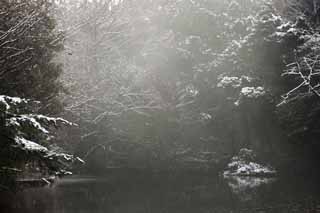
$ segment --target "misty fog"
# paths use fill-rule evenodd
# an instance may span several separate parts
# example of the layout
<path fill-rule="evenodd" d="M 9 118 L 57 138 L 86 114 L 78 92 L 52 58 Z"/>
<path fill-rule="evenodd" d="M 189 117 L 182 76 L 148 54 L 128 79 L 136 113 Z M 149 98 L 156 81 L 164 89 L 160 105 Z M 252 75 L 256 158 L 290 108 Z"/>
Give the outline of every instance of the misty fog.
<path fill-rule="evenodd" d="M 29 0 L 0 0 L 0 212 L 96 213 L 100 212 L 123 213 L 236 212 L 320 212 L 320 189 L 318 185 L 320 152 L 319 136 L 320 96 L 320 2 L 315 0 Z"/>

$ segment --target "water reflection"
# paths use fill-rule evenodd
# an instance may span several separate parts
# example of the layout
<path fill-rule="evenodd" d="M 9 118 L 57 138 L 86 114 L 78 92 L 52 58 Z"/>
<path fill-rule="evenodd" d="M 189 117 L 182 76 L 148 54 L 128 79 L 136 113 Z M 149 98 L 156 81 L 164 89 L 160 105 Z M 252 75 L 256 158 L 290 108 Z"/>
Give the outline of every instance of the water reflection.
<path fill-rule="evenodd" d="M 276 178 L 267 178 L 259 177 L 239 176 L 229 176 L 224 178 L 226 179 L 226 180 L 233 193 L 238 196 L 240 200 L 247 201 L 253 199 L 253 195 L 254 195 L 256 190 L 263 186 L 266 186 L 276 181 Z"/>
<path fill-rule="evenodd" d="M 252 180 L 246 179 L 251 183 L 247 187 L 237 188 L 237 184 L 243 186 L 243 180 L 234 180 L 227 182 L 221 178 L 203 175 L 191 175 L 187 174 L 173 175 L 128 175 L 124 177 L 113 177 L 100 179 L 92 178 L 67 178 L 60 181 L 52 187 L 27 189 L 16 194 L 1 194 L 0 209 L 1 213 L 84 213 L 164 213 L 170 212 L 177 213 L 209 213 L 240 212 L 245 209 L 255 209 L 263 207 L 278 206 L 284 203 L 297 203 L 311 195 L 316 199 L 319 198 L 319 189 L 314 187 L 316 183 L 309 185 L 303 182 L 289 183 L 289 181 L 274 180 L 268 183 L 258 184 L 257 180 Z M 291 212 L 284 208 L 278 208 L 271 211 L 264 210 L 264 212 Z M 247 210 L 243 212 L 251 212 Z"/>

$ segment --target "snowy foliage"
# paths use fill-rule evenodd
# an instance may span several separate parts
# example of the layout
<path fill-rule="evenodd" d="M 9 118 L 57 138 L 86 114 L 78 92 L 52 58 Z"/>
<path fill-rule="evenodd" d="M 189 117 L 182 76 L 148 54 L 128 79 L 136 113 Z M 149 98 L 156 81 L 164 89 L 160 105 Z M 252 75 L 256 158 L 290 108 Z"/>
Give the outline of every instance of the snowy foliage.
<path fill-rule="evenodd" d="M 211 120 L 212 118 L 212 116 L 210 114 L 203 112 L 201 113 L 200 114 L 200 120 L 205 121 Z"/>
<path fill-rule="evenodd" d="M 235 103 L 234 101 L 234 105 L 238 106 L 246 99 L 256 99 L 262 97 L 264 97 L 266 94 L 266 92 L 264 88 L 260 86 L 258 87 L 245 87 L 241 88 L 241 89 L 238 100 Z"/>
<path fill-rule="evenodd" d="M 266 93 L 263 87 L 259 86 L 260 87 L 243 87 L 241 90 L 240 95 L 247 98 L 257 98 L 265 95 Z"/>
<path fill-rule="evenodd" d="M 241 87 L 243 84 L 244 83 L 248 83 L 253 81 L 253 78 L 252 78 L 248 76 L 244 76 L 244 75 L 240 77 L 235 77 L 225 76 L 219 77 L 219 81 L 217 85 L 217 87 L 222 88 L 229 88 L 227 87 L 237 88 Z"/>
<path fill-rule="evenodd" d="M 263 185 L 271 183 L 275 181 L 276 170 L 270 166 L 266 166 L 256 162 L 257 157 L 253 150 L 243 148 L 239 151 L 238 155 L 233 157 L 224 172 L 223 177 L 227 180 L 228 184 L 231 189 L 236 195 L 241 196 L 241 199 L 247 200 L 250 199 L 250 192 Z"/>
<path fill-rule="evenodd" d="M 1 95 L 0 98 L 0 106 L 2 105 L 5 107 L 0 107 L 0 117 L 4 122 L 4 126 L 0 127 L 10 133 L 7 137 L 9 147 L 4 147 L 7 149 L 13 148 L 13 150 L 30 159 L 34 157 L 52 165 L 60 165 L 65 166 L 69 162 L 76 160 L 72 155 L 65 154 L 61 152 L 57 152 L 48 148 L 49 146 L 47 139 L 51 138 L 50 130 L 50 126 L 55 126 L 56 128 L 59 124 L 66 125 L 74 125 L 74 124 L 63 119 L 50 117 L 39 114 L 30 109 L 30 104 L 38 103 L 32 101 L 16 97 Z"/>
<path fill-rule="evenodd" d="M 308 31 L 305 29 L 300 28 L 299 25 L 306 25 L 304 24 L 306 20 L 302 17 L 297 17 L 297 18 L 296 22 L 291 21 L 284 18 L 280 16 L 275 16 L 277 17 L 277 21 L 273 21 L 272 24 L 273 24 L 275 28 L 275 32 L 272 33 L 269 37 L 270 40 L 274 40 L 277 42 L 284 42 L 289 39 L 303 40 L 308 38 L 307 33 L 308 35 Z"/>
<path fill-rule="evenodd" d="M 15 115 L 7 119 L 7 126 L 17 128 L 23 131 L 22 129 L 27 126 L 30 126 L 36 130 L 41 132 L 42 133 L 47 134 L 51 133 L 49 131 L 44 125 L 48 126 L 52 125 L 57 127 L 59 123 L 60 124 L 67 125 L 71 126 L 76 124 L 74 124 L 64 119 L 60 118 L 55 118 L 42 115 L 34 114 L 24 114 L 20 115 Z"/>
<path fill-rule="evenodd" d="M 47 148 L 36 143 L 21 137 L 16 136 L 15 141 L 16 144 L 12 146 L 14 146 L 20 148 L 22 150 L 24 150 L 30 152 L 47 152 L 48 150 Z"/>
<path fill-rule="evenodd" d="M 6 114 L 5 119 L 7 127 L 18 129 L 18 133 L 24 135 L 25 129 L 30 127 L 35 130 L 45 134 L 49 134 L 50 133 L 47 127 L 52 126 L 67 125 L 71 126 L 76 124 L 70 122 L 62 118 L 56 118 L 34 113 L 32 110 L 27 109 L 32 107 L 28 106 L 35 103 L 37 104 L 39 102 L 32 101 L 25 99 L 20 98 L 1 95 L 0 98 L 0 104 L 6 107 L 3 109 L 0 108 L 2 113 Z"/>
<path fill-rule="evenodd" d="M 245 98 L 248 99 L 254 99 L 262 97 L 267 94 L 264 88 L 265 87 L 260 86 L 256 87 L 252 86 L 245 86 L 253 83 L 254 79 L 251 77 L 243 75 L 244 76 L 239 77 L 233 76 L 234 77 L 226 76 L 222 76 L 218 78 L 219 81 L 217 85 L 218 88 L 222 88 L 224 89 L 229 88 L 236 89 L 238 96 L 237 101 L 234 103 L 237 107 Z"/>
<path fill-rule="evenodd" d="M 303 44 L 298 47 L 298 51 L 302 53 L 308 53 L 304 56 L 315 60 L 317 60 L 319 55 L 320 49 L 320 32 L 316 32 L 314 33 L 309 33 L 299 37 L 299 39 L 303 41 Z"/>
<path fill-rule="evenodd" d="M 24 104 L 28 102 L 28 100 L 17 97 L 13 97 L 2 95 L 0 95 L 0 104 L 4 105 L 5 106 L 5 110 L 9 110 L 12 108 L 9 106 L 13 105 L 16 106 L 16 105 L 24 103 Z"/>
<path fill-rule="evenodd" d="M 17 117 L 12 117 L 7 120 L 9 120 L 8 125 L 11 126 L 15 125 L 16 126 L 20 127 L 26 123 L 30 125 L 34 128 L 42 132 L 43 133 L 47 134 L 49 133 L 47 129 L 46 129 L 34 118 L 29 115 L 21 115 Z"/>
<path fill-rule="evenodd" d="M 256 154 L 252 150 L 248 149 L 244 148 L 240 150 L 238 155 L 233 157 L 228 165 L 226 170 L 224 171 L 223 176 L 227 182 L 233 193 L 240 197 L 240 199 L 244 200 L 248 200 L 252 199 L 252 192 L 261 186 L 272 183 L 277 179 L 274 177 L 276 174 L 276 170 L 269 166 L 265 166 L 255 162 L 256 160 Z"/>
<path fill-rule="evenodd" d="M 230 87 L 237 88 L 241 86 L 241 79 L 237 77 L 233 77 L 225 76 L 221 78 L 220 79 L 220 80 L 218 84 L 217 83 L 217 87 L 226 88 L 226 87 Z"/>
<path fill-rule="evenodd" d="M 289 55 L 285 57 L 284 63 L 287 64 L 287 68 L 283 72 L 282 76 L 292 79 L 296 81 L 296 85 L 282 96 L 282 101 L 278 106 L 288 103 L 300 97 L 305 97 L 313 95 L 320 96 L 319 87 L 318 71 L 320 67 L 319 62 L 320 45 L 319 44 L 320 38 L 319 29 L 313 25 L 312 18 L 305 14 L 309 8 L 299 8 L 298 6 L 295 16 L 289 18 L 280 17 L 275 25 L 275 32 L 269 36 L 270 41 L 274 41 L 279 43 L 288 47 L 288 50 L 285 54 Z M 297 13 L 300 9 L 302 13 Z"/>
<path fill-rule="evenodd" d="M 231 160 L 223 174 L 225 176 L 272 176 L 276 174 L 276 170 L 273 168 L 269 166 L 262 165 L 256 162 L 255 161 L 255 155 L 253 151 L 248 149 L 241 149 L 238 155 L 239 156 L 234 156 Z"/>
<path fill-rule="evenodd" d="M 267 175 L 274 174 L 275 172 L 276 171 L 271 168 L 266 166 L 264 166 L 254 162 L 248 162 L 238 159 L 240 158 L 234 157 L 230 163 L 228 165 L 228 170 L 224 172 L 224 175 L 246 176 L 250 176 Z"/>

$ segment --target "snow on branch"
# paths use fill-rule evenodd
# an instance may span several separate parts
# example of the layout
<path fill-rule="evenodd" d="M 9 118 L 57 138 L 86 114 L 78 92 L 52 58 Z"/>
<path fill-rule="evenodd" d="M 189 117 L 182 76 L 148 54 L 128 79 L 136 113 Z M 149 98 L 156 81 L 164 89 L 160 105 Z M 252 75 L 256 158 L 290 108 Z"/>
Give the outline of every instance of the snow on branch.
<path fill-rule="evenodd" d="M 244 98 L 249 99 L 256 99 L 262 97 L 264 97 L 266 95 L 266 91 L 264 87 L 260 86 L 256 87 L 245 87 L 241 88 L 241 89 L 238 100 L 234 103 L 237 106 L 239 106 L 243 100 Z"/>
<path fill-rule="evenodd" d="M 14 140 L 15 140 L 15 144 L 12 146 L 20 148 L 25 151 L 36 152 L 47 152 L 48 150 L 47 148 L 36 143 L 32 141 L 26 139 L 22 137 L 16 136 Z"/>
<path fill-rule="evenodd" d="M 253 78 L 248 76 L 244 76 L 244 75 L 240 77 L 232 76 L 234 77 L 226 76 L 222 76 L 218 78 L 219 82 L 218 81 L 217 87 L 222 88 L 232 87 L 233 88 L 238 88 L 242 86 L 244 82 L 245 83 L 249 83 L 253 81 Z"/>
<path fill-rule="evenodd" d="M 240 95 L 248 98 L 257 98 L 265 95 L 266 92 L 265 91 L 263 87 L 259 86 L 260 87 L 243 87 L 241 90 Z"/>
<path fill-rule="evenodd" d="M 277 105 L 280 106 L 287 103 L 292 100 L 301 95 L 315 95 L 320 98 L 320 83 L 317 77 L 320 73 L 319 67 L 320 63 L 319 56 L 315 56 L 314 58 L 310 58 L 304 57 L 299 61 L 298 60 L 295 62 L 287 65 L 288 69 L 281 75 L 284 76 L 292 76 L 295 80 L 300 82 L 292 89 L 282 96 L 282 101 Z"/>
<path fill-rule="evenodd" d="M 5 110 L 7 111 L 11 109 L 11 105 L 12 105 L 16 106 L 20 104 L 24 104 L 28 103 L 28 100 L 26 99 L 21 98 L 17 97 L 12 97 L 4 95 L 0 95 L 0 104 L 3 104 L 5 106 Z"/>
<path fill-rule="evenodd" d="M 77 125 L 61 118 L 55 118 L 42 115 L 31 114 L 27 114 L 25 115 L 17 115 L 13 117 L 7 119 L 7 124 L 8 126 L 21 127 L 25 125 L 29 125 L 36 129 L 45 134 L 49 134 L 49 132 L 44 126 L 54 125 L 56 127 L 60 124 L 71 126 Z"/>
<path fill-rule="evenodd" d="M 61 124 L 69 126 L 77 126 L 77 124 L 70 122 L 62 118 L 58 117 L 50 117 L 42 115 L 36 114 L 30 114 L 29 116 L 34 119 L 39 121 L 42 122 L 49 124 L 53 124 L 54 126 L 58 126 L 58 124 Z"/>
<path fill-rule="evenodd" d="M 28 108 L 28 105 L 36 102 L 21 98 L 17 97 L 12 97 L 4 95 L 0 95 L 0 106 L 5 106 L 2 107 L 0 113 L 4 116 L 5 120 L 5 127 L 14 131 L 14 136 L 11 137 L 13 142 L 12 147 L 18 148 L 24 151 L 31 152 L 49 153 L 49 150 L 45 147 L 36 142 L 32 141 L 35 137 L 34 132 L 40 139 L 41 134 L 49 135 L 50 133 L 47 127 L 52 126 L 56 127 L 61 124 L 64 125 L 76 125 L 62 118 L 56 118 L 34 113 L 33 111 Z"/>
<path fill-rule="evenodd" d="M 7 116 L 6 123 L 7 126 L 16 127 L 21 127 L 27 125 L 31 126 L 36 129 L 42 132 L 42 133 L 49 134 L 49 131 L 43 126 L 45 125 L 47 126 L 52 125 L 56 127 L 60 124 L 63 125 L 72 126 L 76 126 L 76 124 L 70 122 L 62 118 L 56 118 L 38 114 L 21 114 L 21 110 L 19 110 L 22 106 L 26 111 L 26 105 L 28 104 L 35 103 L 39 103 L 35 101 L 31 101 L 27 99 L 16 97 L 12 97 L 4 95 L 0 95 L 0 106 L 3 105 L 4 107 L 3 112 L 8 115 Z"/>

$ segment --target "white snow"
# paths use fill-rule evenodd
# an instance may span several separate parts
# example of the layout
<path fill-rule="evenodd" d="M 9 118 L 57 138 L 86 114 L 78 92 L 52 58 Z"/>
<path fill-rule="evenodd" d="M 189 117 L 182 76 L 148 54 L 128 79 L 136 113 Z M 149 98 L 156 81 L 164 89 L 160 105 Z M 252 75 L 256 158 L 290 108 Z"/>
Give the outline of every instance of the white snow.
<path fill-rule="evenodd" d="M 27 101 L 28 100 L 17 97 L 12 97 L 4 95 L 0 95 L 0 103 L 3 103 L 5 106 L 7 111 L 8 110 L 10 109 L 10 104 L 12 104 L 16 105 L 22 103 L 27 103 Z"/>
<path fill-rule="evenodd" d="M 263 87 L 259 86 L 260 87 L 243 87 L 241 90 L 240 96 L 244 96 L 248 98 L 257 98 L 265 95 L 266 92 L 265 91 Z"/>
<path fill-rule="evenodd" d="M 0 98 L 0 103 L 3 103 L 5 106 L 7 111 L 8 110 L 10 109 L 10 105 L 6 102 L 5 97 L 5 96 L 1 95 Z"/>
<path fill-rule="evenodd" d="M 223 173 L 224 177 L 231 176 L 266 176 L 275 175 L 277 171 L 270 166 L 268 166 L 262 165 L 256 162 L 256 155 L 252 150 L 245 148 L 241 148 L 238 154 L 238 155 L 233 157 L 227 167 Z"/>
<path fill-rule="evenodd" d="M 282 37 L 286 36 L 287 33 L 283 32 L 276 32 L 273 34 L 277 37 Z"/>
<path fill-rule="evenodd" d="M 85 161 L 79 157 L 76 157 L 76 161 L 77 159 L 80 163 L 85 164 Z"/>
<path fill-rule="evenodd" d="M 16 145 L 17 146 L 22 148 L 27 151 L 32 151 L 43 152 L 47 152 L 48 150 L 47 148 L 36 143 L 21 137 L 17 136 L 15 139 Z"/>
<path fill-rule="evenodd" d="M 70 171 L 68 171 L 63 169 L 55 173 L 57 175 L 62 175 L 60 174 L 66 175 L 70 175 L 74 174 Z"/>
<path fill-rule="evenodd" d="M 20 126 L 20 124 L 17 120 L 16 117 L 11 117 L 13 118 L 7 119 L 7 124 L 5 125 L 9 126 L 13 126 L 18 127 Z"/>
<path fill-rule="evenodd" d="M 247 195 L 250 195 L 250 191 L 264 184 L 268 184 L 276 180 L 275 176 L 276 170 L 270 166 L 263 165 L 256 162 L 256 154 L 251 150 L 246 148 L 242 148 L 237 156 L 234 156 L 231 160 L 223 174 L 223 176 L 227 182 L 232 191 L 236 194 L 242 196 L 242 198 L 246 199 Z"/>
<path fill-rule="evenodd" d="M 242 81 L 246 80 L 248 82 L 252 82 L 254 79 L 252 77 L 243 75 L 242 74 L 241 79 Z"/>
<path fill-rule="evenodd" d="M 224 176 L 247 176 L 266 175 L 273 175 L 277 172 L 272 168 L 267 166 L 264 166 L 254 162 L 245 162 L 247 161 L 241 159 L 238 157 L 233 157 L 230 163 L 228 164 L 227 169 L 224 173 L 223 172 Z"/>
<path fill-rule="evenodd" d="M 15 104 L 23 103 L 28 102 L 26 101 L 28 100 L 17 97 L 12 97 L 6 96 L 6 98 L 7 98 L 12 102 Z"/>
<path fill-rule="evenodd" d="M 212 116 L 210 114 L 203 112 L 201 113 L 200 114 L 200 120 L 206 121 L 207 120 L 211 120 L 212 118 Z"/>
<path fill-rule="evenodd" d="M 50 159 L 53 159 L 57 157 L 60 159 L 62 159 L 68 161 L 72 161 L 74 160 L 74 156 L 72 155 L 67 154 L 63 153 L 58 153 L 54 151 L 50 150 L 47 154 L 46 157 Z"/>
<path fill-rule="evenodd" d="M 64 119 L 60 118 L 55 118 L 49 117 L 42 115 L 28 114 L 24 114 L 26 115 L 20 115 L 16 117 L 9 118 L 7 122 L 7 125 L 10 126 L 21 126 L 21 124 L 26 123 L 27 123 L 31 125 L 35 128 L 46 134 L 49 134 L 49 131 L 41 125 L 40 121 L 41 122 L 54 123 L 52 124 L 57 125 L 58 122 L 60 122 L 67 125 L 76 125 Z"/>
<path fill-rule="evenodd" d="M 224 88 L 229 87 L 236 88 L 240 87 L 242 82 L 240 78 L 238 77 L 233 77 L 225 76 L 218 79 L 220 80 L 218 84 L 217 83 L 217 87 Z"/>
<path fill-rule="evenodd" d="M 291 27 L 293 24 L 292 22 L 285 22 L 283 23 L 279 26 L 277 28 L 278 30 L 282 30 L 281 31 Z"/>
<path fill-rule="evenodd" d="M 233 76 L 234 77 L 227 76 L 223 76 L 218 78 L 219 80 L 219 84 L 218 82 L 217 87 L 224 88 L 228 87 L 237 88 L 242 87 L 240 86 L 244 83 L 242 82 L 252 82 L 253 80 L 253 78 L 252 77 L 241 75 L 243 76 L 239 77 Z"/>
<path fill-rule="evenodd" d="M 45 121 L 54 123 L 56 126 L 58 122 L 60 122 L 64 124 L 72 126 L 77 125 L 64 119 L 59 117 L 55 118 L 42 115 L 36 115 L 32 114 L 30 115 L 29 116 L 39 120 L 43 120 Z"/>
<path fill-rule="evenodd" d="M 34 118 L 34 116 L 30 115 L 21 115 L 18 117 L 16 117 L 9 119 L 16 123 L 24 122 L 28 122 L 30 124 L 35 128 L 46 134 L 50 133 Z"/>

